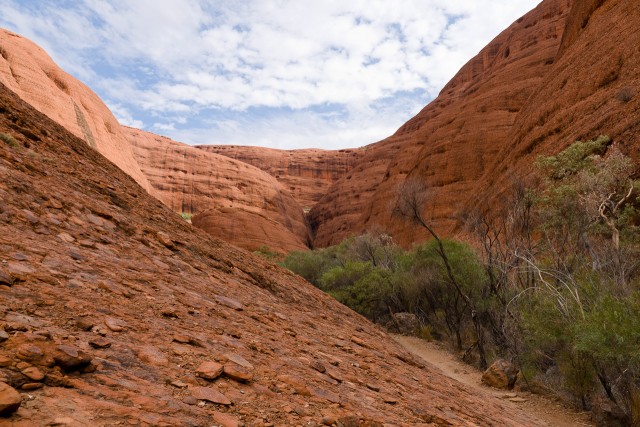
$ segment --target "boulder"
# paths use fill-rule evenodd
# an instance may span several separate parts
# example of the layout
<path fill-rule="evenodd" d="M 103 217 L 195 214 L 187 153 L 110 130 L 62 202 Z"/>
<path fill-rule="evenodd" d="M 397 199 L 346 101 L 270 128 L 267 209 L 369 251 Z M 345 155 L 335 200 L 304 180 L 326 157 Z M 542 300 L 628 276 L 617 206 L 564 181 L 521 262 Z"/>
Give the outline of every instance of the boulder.
<path fill-rule="evenodd" d="M 614 402 L 603 396 L 598 396 L 592 400 L 592 419 L 597 427 L 622 427 L 632 425 L 626 413 Z"/>
<path fill-rule="evenodd" d="M 0 416 L 8 416 L 12 414 L 17 411 L 20 406 L 22 402 L 22 398 L 18 391 L 17 391 L 12 387 L 5 383 L 0 382 Z"/>
<path fill-rule="evenodd" d="M 512 363 L 502 359 L 498 359 L 483 373 L 481 381 L 488 386 L 500 389 L 511 389 L 514 387 L 519 371 Z"/>
<path fill-rule="evenodd" d="M 64 371 L 71 371 L 80 370 L 86 367 L 91 363 L 92 357 L 82 350 L 74 346 L 68 345 L 58 345 L 53 356 L 56 365 L 61 367 Z"/>

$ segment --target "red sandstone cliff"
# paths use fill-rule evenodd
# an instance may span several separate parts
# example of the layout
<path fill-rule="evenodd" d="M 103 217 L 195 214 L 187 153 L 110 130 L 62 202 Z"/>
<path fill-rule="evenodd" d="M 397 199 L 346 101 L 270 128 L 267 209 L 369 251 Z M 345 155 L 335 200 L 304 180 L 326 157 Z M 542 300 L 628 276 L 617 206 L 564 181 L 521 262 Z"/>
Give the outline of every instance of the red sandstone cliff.
<path fill-rule="evenodd" d="M 380 226 L 406 244 L 425 239 L 427 235 L 391 213 L 402 183 L 415 180 L 424 183 L 428 189 L 426 215 L 441 234 L 452 234 L 459 226 L 461 213 L 493 202 L 496 192 L 505 190 L 518 175 L 527 174 L 535 157 L 542 153 L 557 152 L 578 139 L 590 139 L 606 133 L 620 144 L 623 150 L 638 158 L 632 147 L 637 147 L 640 129 L 638 124 L 640 68 L 640 33 L 635 30 L 640 24 L 640 16 L 633 2 L 621 0 L 593 0 L 582 2 L 567 0 L 545 0 L 535 9 L 509 27 L 460 70 L 438 97 L 388 139 L 367 147 L 367 154 L 344 179 L 337 182 L 311 212 L 310 219 L 315 230 L 315 244 L 320 246 L 337 243 L 349 234 Z"/>
<path fill-rule="evenodd" d="M 353 167 L 360 159 L 365 152 L 361 149 L 326 150 L 312 149 L 288 150 L 280 150 L 261 147 L 222 145 L 203 145 L 196 148 L 233 158 L 252 165 L 268 173 L 279 181 L 291 194 L 306 211 L 318 202 L 334 182 L 346 176 Z"/>
<path fill-rule="evenodd" d="M 156 191 L 161 201 L 175 212 L 183 212 L 195 215 L 192 220 L 193 224 L 216 236 L 246 249 L 254 250 L 267 245 L 273 250 L 284 253 L 294 250 L 303 250 L 308 247 L 309 235 L 302 208 L 275 178 L 263 171 L 248 164 L 186 145 L 145 131 L 124 127 L 123 130 L 143 171 Z"/>
<path fill-rule="evenodd" d="M 247 249 L 255 249 L 265 244 L 279 252 L 307 248 L 309 239 L 307 226 L 302 209 L 289 194 L 273 177 L 246 164 L 199 150 L 155 135 L 121 126 L 100 98 L 86 86 L 60 69 L 43 50 L 27 39 L 0 28 L 0 81 L 29 103 L 87 143 L 114 163 L 146 189 L 176 212 L 200 213 L 211 210 L 208 214 L 195 219 L 196 224 L 218 236 Z"/>
<path fill-rule="evenodd" d="M 59 68 L 52 60 L 46 52 L 29 40 L 0 27 L 0 81 L 31 105 L 57 122 L 98 151 L 132 177 L 146 190 L 150 190 L 149 184 L 139 167 L 118 122 L 102 100 L 89 88 Z"/>

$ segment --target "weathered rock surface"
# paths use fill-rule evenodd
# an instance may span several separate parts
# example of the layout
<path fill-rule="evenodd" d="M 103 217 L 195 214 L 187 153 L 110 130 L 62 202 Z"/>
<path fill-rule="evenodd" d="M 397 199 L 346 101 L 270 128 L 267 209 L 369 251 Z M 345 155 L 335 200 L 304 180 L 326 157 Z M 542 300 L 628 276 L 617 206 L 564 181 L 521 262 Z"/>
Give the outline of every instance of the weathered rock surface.
<path fill-rule="evenodd" d="M 439 234 L 451 234 L 459 230 L 462 213 L 494 206 L 499 196 L 523 175 L 530 174 L 536 155 L 555 153 L 579 139 L 593 139 L 602 133 L 611 136 L 624 152 L 639 160 L 640 128 L 640 94 L 637 83 L 640 78 L 640 34 L 636 30 L 640 22 L 635 3 L 622 0 L 545 0 L 535 9 L 509 27 L 460 70 L 441 92 L 438 97 L 388 139 L 366 147 L 366 154 L 347 176 L 336 182 L 310 214 L 310 222 L 315 233 L 314 246 L 323 246 L 338 243 L 349 234 L 373 228 L 384 229 L 404 244 L 425 240 L 426 233 L 392 213 L 399 189 L 406 182 L 423 182 L 427 188 L 425 214 Z"/>
<path fill-rule="evenodd" d="M 160 200 L 174 211 L 195 214 L 192 220 L 193 224 L 215 236 L 249 250 L 255 250 L 265 245 L 278 252 L 284 253 L 294 250 L 303 250 L 308 247 L 309 235 L 302 208 L 274 177 L 263 171 L 246 163 L 205 151 L 148 132 L 124 127 L 124 131 L 134 150 L 134 154 L 153 187 L 157 190 Z"/>
<path fill-rule="evenodd" d="M 281 150 L 251 146 L 217 145 L 204 145 L 196 147 L 202 150 L 226 156 L 252 165 L 268 173 L 277 179 L 306 211 L 318 202 L 334 182 L 346 176 L 353 167 L 360 159 L 365 152 L 361 149 L 323 150 L 317 149 Z"/>
<path fill-rule="evenodd" d="M 105 104 L 91 89 L 59 68 L 44 50 L 29 40 L 7 30 L 0 28 L 0 82 L 16 93 L 24 100 L 97 150 L 138 182 L 146 191 L 151 191 L 151 187 L 139 167 L 119 123 Z M 19 122 L 14 124 L 14 128 L 20 126 Z"/>
<path fill-rule="evenodd" d="M 245 425 L 318 425 L 328 414 L 338 421 L 356 417 L 362 425 L 421 426 L 429 423 L 465 425 L 537 426 L 538 421 L 514 416 L 499 402 L 479 401 L 470 390 L 421 365 L 379 329 L 296 276 L 272 264 L 196 230 L 142 190 L 130 178 L 79 139 L 0 85 L 0 133 L 10 133 L 19 146 L 0 143 L 0 262 L 8 274 L 18 274 L 21 280 L 3 288 L 0 320 L 9 336 L 0 349 L 0 372 L 10 386 L 28 386 L 31 400 L 10 417 L 13 425 L 155 425 L 210 425 L 215 411 Z M 207 359 L 253 367 L 253 379 L 243 384 L 224 375 L 211 382 L 197 377 L 193 371 Z M 64 372 L 53 357 L 61 345 L 69 357 L 90 355 L 93 369 Z M 309 366 L 315 356 L 344 381 L 339 382 Z M 35 383 L 20 372 L 30 365 L 46 374 L 42 383 Z M 215 296 L 223 296 L 243 304 L 241 312 L 218 302 Z M 105 319 L 118 319 L 127 326 L 115 332 L 104 324 Z M 90 345 L 103 335 L 112 344 L 107 347 Z M 202 388 L 216 390 L 229 400 L 217 404 L 219 396 Z M 164 232 L 173 245 L 169 248 L 159 234 Z M 10 256 L 19 252 L 27 256 L 19 261 Z M 379 393 L 365 384 L 379 386 Z M 20 130 L 12 126 L 19 119 Z M 30 134 L 40 137 L 33 143 Z M 57 238 L 64 233 L 72 238 Z"/>

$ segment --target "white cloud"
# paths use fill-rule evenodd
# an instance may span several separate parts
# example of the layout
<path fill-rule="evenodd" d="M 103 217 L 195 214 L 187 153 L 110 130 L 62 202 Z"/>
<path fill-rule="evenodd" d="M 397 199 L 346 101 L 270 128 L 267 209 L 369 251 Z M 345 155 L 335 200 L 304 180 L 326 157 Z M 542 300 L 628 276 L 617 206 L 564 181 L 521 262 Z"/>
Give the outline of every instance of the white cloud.
<path fill-rule="evenodd" d="M 388 132 L 392 124 L 376 125 L 375 116 L 387 101 L 392 107 L 397 94 L 416 93 L 421 95 L 410 99 L 402 95 L 406 102 L 424 104 L 443 86 L 459 68 L 500 31 L 536 4 L 537 0 L 402 0 L 394 3 L 386 0 L 323 1 L 301 0 L 184 1 L 180 0 L 91 0 L 42 2 L 38 7 L 15 0 L 6 0 L 0 7 L 0 25 L 8 26 L 44 46 L 63 67 L 82 78 L 111 104 L 127 110 L 127 114 L 116 114 L 128 123 L 143 121 L 156 124 L 153 128 L 182 133 L 188 126 L 204 129 L 203 115 L 213 112 L 247 113 L 246 126 L 264 118 L 250 116 L 265 109 L 289 110 L 289 116 L 263 126 L 263 133 L 241 132 L 253 141 L 268 135 L 271 141 L 295 140 L 296 144 L 322 144 L 315 134 L 328 138 L 336 123 L 312 112 L 330 105 L 343 109 L 349 117 L 343 119 L 351 128 L 335 128 L 340 134 L 331 140 L 346 141 L 360 133 L 361 137 L 355 144 L 363 145 L 387 135 L 372 131 Z M 288 128 L 303 119 L 313 122 L 315 131 L 289 138 L 294 128 Z M 396 120 L 393 130 L 407 120 L 407 107 L 390 114 Z M 232 137 L 220 132 L 220 140 Z"/>
<path fill-rule="evenodd" d="M 120 124 L 131 127 L 140 129 L 144 127 L 144 123 L 141 121 L 133 118 L 132 114 L 123 106 L 119 104 L 111 104 L 109 107 L 112 112 Z"/>

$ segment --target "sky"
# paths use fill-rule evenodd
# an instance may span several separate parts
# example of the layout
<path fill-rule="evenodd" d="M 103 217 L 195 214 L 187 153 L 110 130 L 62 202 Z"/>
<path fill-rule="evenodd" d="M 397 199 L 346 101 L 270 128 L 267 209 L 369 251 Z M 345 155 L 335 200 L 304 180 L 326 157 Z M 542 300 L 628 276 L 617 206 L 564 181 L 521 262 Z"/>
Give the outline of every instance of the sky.
<path fill-rule="evenodd" d="M 467 61 L 514 21 L 535 7 L 540 0 L 123 0 L 0 0 L 0 26 L 25 36 L 44 48 L 58 65 L 96 91 L 122 124 L 154 132 L 190 144 L 237 144 L 289 149 L 314 147 L 328 149 L 358 147 L 386 138 L 437 96 L 441 89 Z"/>

